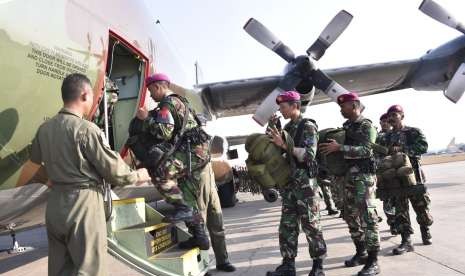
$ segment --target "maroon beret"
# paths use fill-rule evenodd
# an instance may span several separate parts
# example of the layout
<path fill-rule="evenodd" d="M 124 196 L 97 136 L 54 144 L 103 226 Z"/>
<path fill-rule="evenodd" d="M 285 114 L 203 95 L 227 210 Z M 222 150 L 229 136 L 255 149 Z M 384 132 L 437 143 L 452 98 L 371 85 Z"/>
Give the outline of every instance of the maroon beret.
<path fill-rule="evenodd" d="M 394 105 L 388 108 L 390 109 L 387 110 L 387 114 L 396 112 L 400 113 L 404 113 L 404 112 L 403 108 L 399 105 Z"/>
<path fill-rule="evenodd" d="M 337 97 L 337 103 L 340 105 L 347 102 L 358 101 L 359 101 L 359 98 L 357 94 L 353 92 L 349 92 L 351 93 L 343 94 Z"/>
<path fill-rule="evenodd" d="M 279 106 L 280 103 L 287 102 L 296 102 L 300 101 L 300 93 L 299 93 L 295 91 L 285 91 L 285 92 L 278 93 L 280 94 L 276 97 L 276 102 Z"/>
<path fill-rule="evenodd" d="M 170 80 L 168 76 L 162 73 L 156 73 L 150 76 L 145 79 L 146 85 L 147 86 L 148 86 L 153 83 L 160 81 L 165 81 L 169 83 L 170 83 Z"/>

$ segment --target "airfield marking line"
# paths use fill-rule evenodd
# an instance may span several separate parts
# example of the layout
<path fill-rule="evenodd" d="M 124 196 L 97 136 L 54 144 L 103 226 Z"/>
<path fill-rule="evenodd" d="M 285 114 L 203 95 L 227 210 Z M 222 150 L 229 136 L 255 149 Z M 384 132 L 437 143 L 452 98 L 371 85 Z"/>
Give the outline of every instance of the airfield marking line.
<path fill-rule="evenodd" d="M 442 266 L 458 273 L 462 275 L 465 275 L 465 273 L 448 265 L 443 263 L 439 261 L 437 261 L 432 258 L 417 252 L 418 251 L 413 251 L 409 253 L 413 253 L 426 259 Z M 387 241 L 390 243 L 396 245 L 398 245 L 399 244 L 391 241 Z"/>

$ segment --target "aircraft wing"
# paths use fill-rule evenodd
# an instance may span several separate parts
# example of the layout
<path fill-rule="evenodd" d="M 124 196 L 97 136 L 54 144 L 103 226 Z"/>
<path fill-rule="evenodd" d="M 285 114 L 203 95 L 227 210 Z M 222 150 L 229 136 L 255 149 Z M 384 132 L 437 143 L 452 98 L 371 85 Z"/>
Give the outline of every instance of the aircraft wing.
<path fill-rule="evenodd" d="M 279 76 L 264 77 L 238 80 L 206 84 L 202 84 L 196 87 L 200 90 L 202 100 L 207 107 L 211 114 L 217 117 L 227 117 L 254 113 L 256 109 L 261 102 L 277 85 L 282 77 Z M 420 61 L 419 59 L 393 62 L 373 64 L 356 66 L 324 70 L 324 72 L 349 91 L 354 91 L 363 96 L 403 89 L 410 88 L 409 77 L 416 69 Z M 329 102 L 330 98 L 325 95 L 322 91 L 317 90 L 313 99 L 312 104 L 319 104 Z"/>

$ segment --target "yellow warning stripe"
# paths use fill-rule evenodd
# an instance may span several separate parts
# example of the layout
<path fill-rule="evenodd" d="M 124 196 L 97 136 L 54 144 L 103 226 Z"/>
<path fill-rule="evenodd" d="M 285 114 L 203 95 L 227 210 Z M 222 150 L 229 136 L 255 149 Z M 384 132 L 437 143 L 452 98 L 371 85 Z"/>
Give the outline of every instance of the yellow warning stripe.
<path fill-rule="evenodd" d="M 170 225 L 170 223 L 161 223 L 147 227 L 144 228 L 145 233 L 146 232 L 149 232 L 155 230 L 165 227 L 166 227 Z"/>
<path fill-rule="evenodd" d="M 145 202 L 144 198 L 129 198 L 127 199 L 117 200 L 113 200 L 113 205 L 123 205 L 139 203 L 145 203 Z"/>

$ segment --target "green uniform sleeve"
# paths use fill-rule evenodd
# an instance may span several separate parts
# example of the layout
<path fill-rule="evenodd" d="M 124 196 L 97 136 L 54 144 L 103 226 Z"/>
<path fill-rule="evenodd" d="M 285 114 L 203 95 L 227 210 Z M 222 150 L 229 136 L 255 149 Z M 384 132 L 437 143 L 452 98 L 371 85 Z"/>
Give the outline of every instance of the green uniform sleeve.
<path fill-rule="evenodd" d="M 33 163 L 40 164 L 42 163 L 42 158 L 40 145 L 38 137 L 38 135 L 40 128 L 39 128 L 32 142 L 31 153 L 30 159 Z"/>
<path fill-rule="evenodd" d="M 342 150 L 345 159 L 363 159 L 370 158 L 373 154 L 373 152 L 371 143 L 374 143 L 375 143 L 377 135 L 376 129 L 368 122 L 365 122 L 361 124 L 358 134 L 362 140 L 372 142 L 368 143 L 363 143 L 363 145 L 343 145 Z"/>
<path fill-rule="evenodd" d="M 309 164 L 316 159 L 318 140 L 318 133 L 316 128 L 312 123 L 307 121 L 304 128 L 303 133 L 303 146 L 305 150 L 304 154 L 303 159 L 305 163 Z"/>
<path fill-rule="evenodd" d="M 138 173 L 129 167 L 120 156 L 120 155 L 112 150 L 104 138 L 103 134 L 97 126 L 93 125 L 90 127 L 86 124 L 86 129 L 81 137 L 80 145 L 84 155 L 104 179 L 112 184 L 122 186 L 136 183 L 139 179 Z"/>
<path fill-rule="evenodd" d="M 407 155 L 412 156 L 418 156 L 426 153 L 428 149 L 428 144 L 426 140 L 426 138 L 420 129 L 415 128 L 411 128 L 407 134 L 408 136 L 407 140 L 410 142 L 403 146 L 404 147 L 404 151 Z"/>
<path fill-rule="evenodd" d="M 160 121 L 153 117 L 149 116 L 148 118 L 143 121 L 143 130 L 150 133 L 158 139 L 162 140 L 167 141 L 171 140 L 174 132 L 174 124 L 169 123 Z M 167 103 L 162 102 L 159 106 L 159 110 L 167 112 L 166 116 L 173 117 L 172 111 L 171 110 Z"/>

